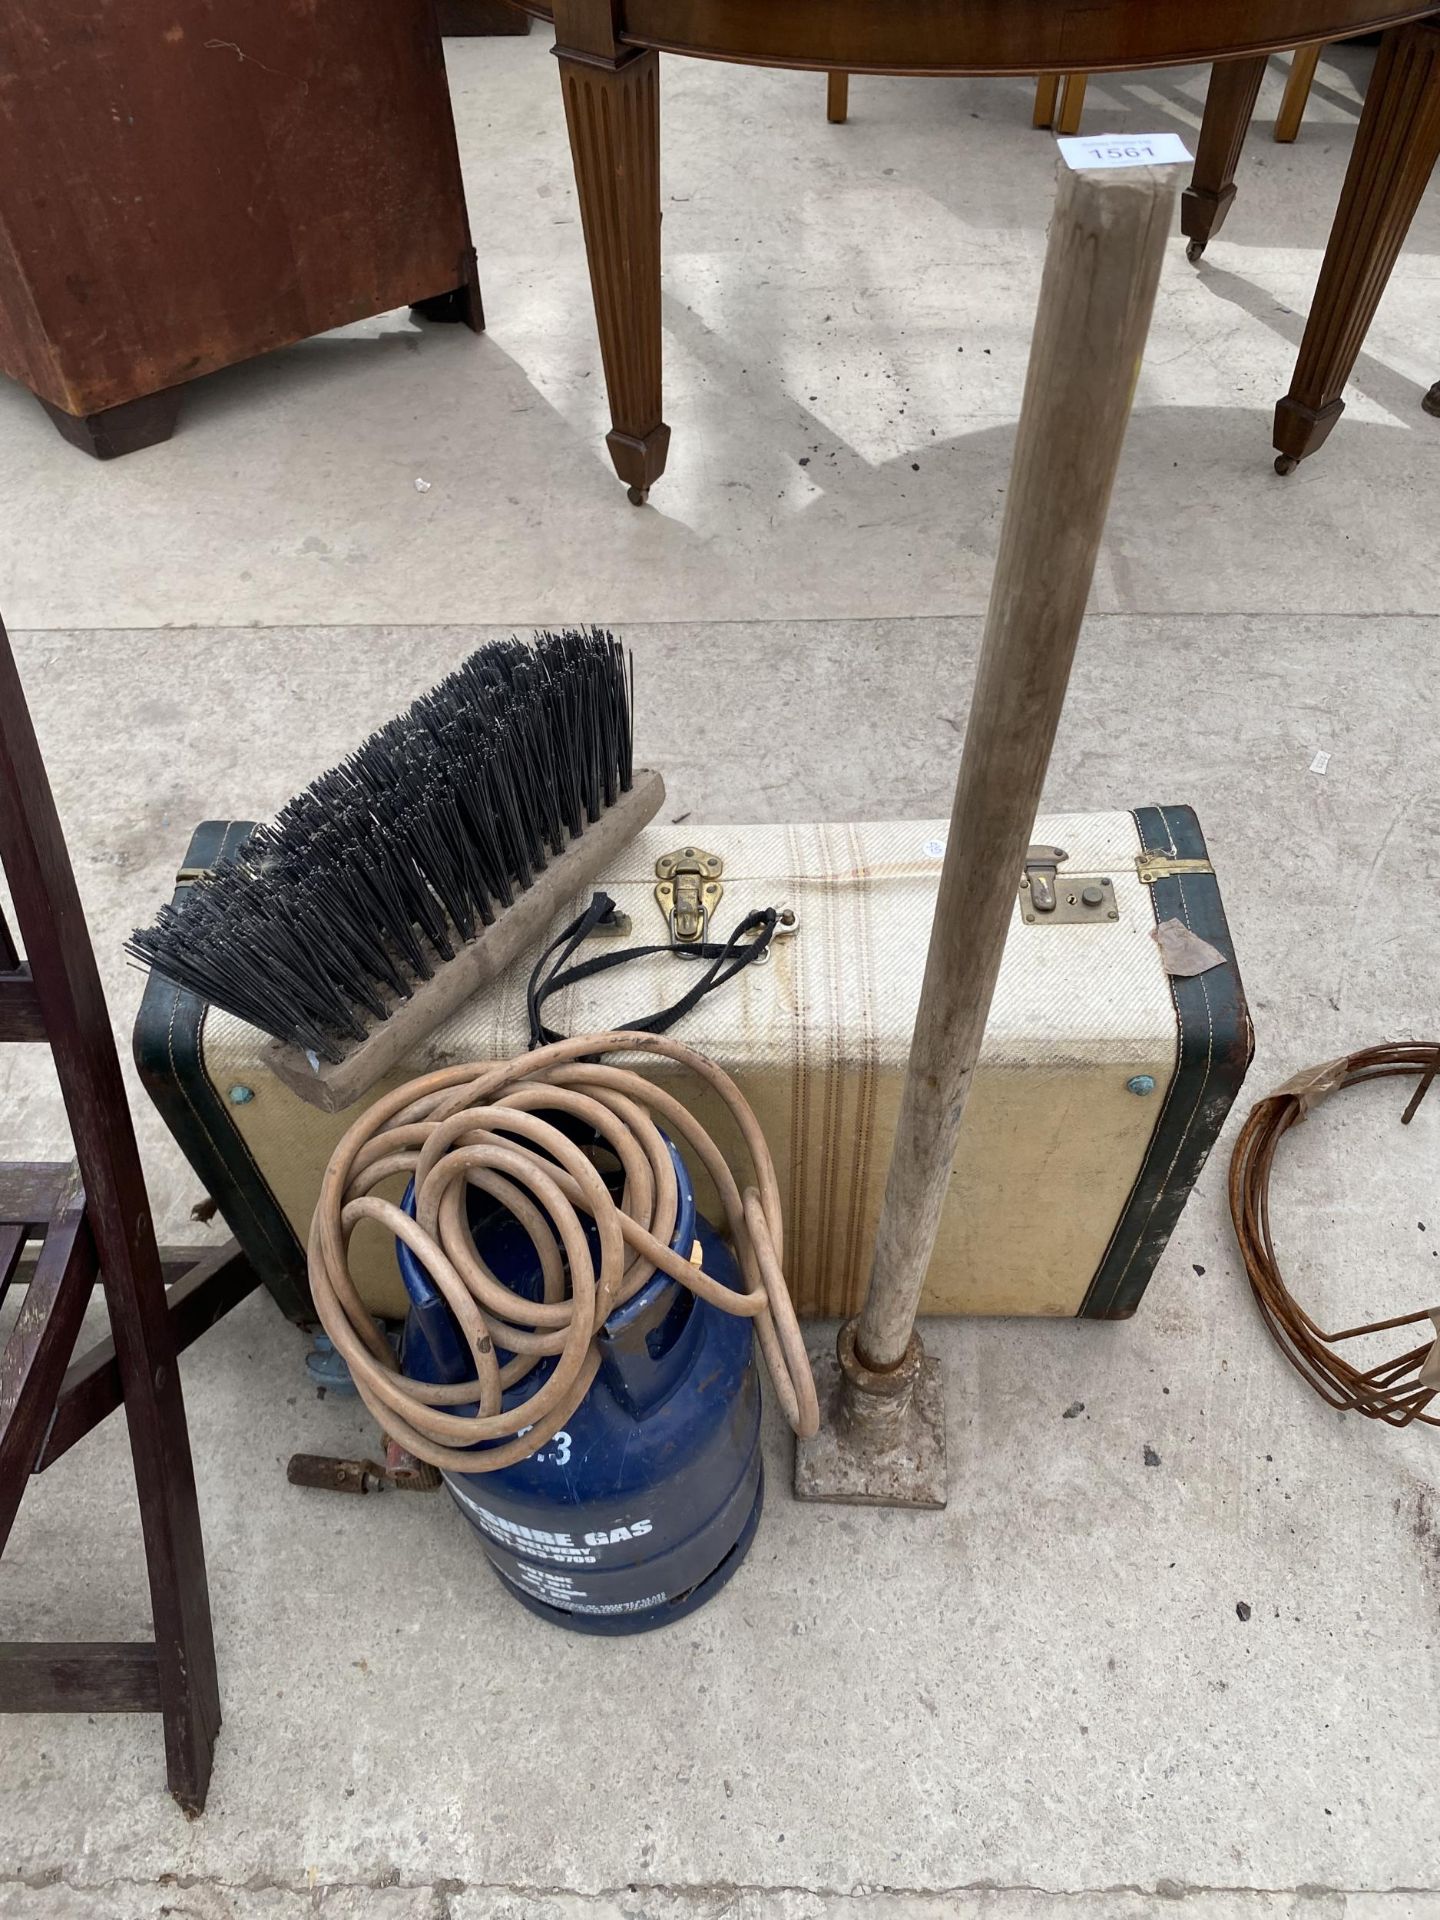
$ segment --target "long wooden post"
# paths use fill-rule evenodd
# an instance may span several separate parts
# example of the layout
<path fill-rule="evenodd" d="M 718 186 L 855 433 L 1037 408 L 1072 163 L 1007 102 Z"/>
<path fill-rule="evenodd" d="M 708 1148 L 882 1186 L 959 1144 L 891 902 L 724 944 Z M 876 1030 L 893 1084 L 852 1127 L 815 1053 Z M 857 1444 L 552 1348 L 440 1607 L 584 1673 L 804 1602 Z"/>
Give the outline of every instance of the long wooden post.
<path fill-rule="evenodd" d="M 956 1152 L 958 1138 L 1078 639 L 1172 220 L 1175 171 L 1155 168 L 1086 173 L 1062 168 L 1019 424 L 1003 528 L 868 1296 L 857 1330 L 858 1357 L 867 1368 L 886 1372 L 905 1358 Z"/>
<path fill-rule="evenodd" d="M 945 1501 L 943 1406 L 934 1364 L 924 1356 L 914 1325 L 1081 626 L 1173 215 L 1175 169 L 1147 168 L 1075 173 L 1062 163 L 993 585 L 867 1299 L 859 1318 L 842 1328 L 822 1433 L 797 1452 L 796 1489 L 801 1498 L 933 1506 Z"/>

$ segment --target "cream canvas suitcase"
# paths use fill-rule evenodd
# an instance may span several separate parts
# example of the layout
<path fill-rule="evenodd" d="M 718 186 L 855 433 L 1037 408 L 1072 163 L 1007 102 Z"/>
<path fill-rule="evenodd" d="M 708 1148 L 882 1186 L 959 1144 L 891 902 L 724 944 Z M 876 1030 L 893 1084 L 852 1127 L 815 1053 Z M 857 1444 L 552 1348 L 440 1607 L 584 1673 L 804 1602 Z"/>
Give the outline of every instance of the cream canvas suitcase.
<path fill-rule="evenodd" d="M 1012 927 L 922 1308 L 927 1313 L 1122 1317 L 1133 1311 L 1245 1074 L 1251 1048 L 1248 1016 L 1215 878 L 1196 820 L 1188 808 L 1154 808 L 1037 820 L 1029 872 L 1017 875 Z M 710 937 L 723 939 L 754 908 L 791 908 L 795 927 L 765 958 L 701 1001 L 673 1032 L 728 1068 L 756 1110 L 778 1164 L 785 1206 L 787 1276 L 802 1315 L 846 1315 L 862 1301 L 921 981 L 947 827 L 940 822 L 757 826 L 653 827 L 638 837 L 601 883 L 629 924 L 618 945 L 664 943 L 668 924 L 656 895 L 656 861 L 691 847 L 722 862 Z M 262 1034 L 153 977 L 136 1028 L 136 1055 L 149 1090 L 196 1171 L 288 1314 L 309 1317 L 303 1247 L 322 1170 L 337 1139 L 365 1103 L 337 1116 L 309 1107 L 264 1070 Z M 562 990 L 545 1006 L 545 1022 L 566 1035 L 621 1025 L 674 1003 L 695 980 L 697 963 L 667 950 Z M 378 1091 L 443 1063 L 504 1057 L 525 1049 L 529 956 L 469 1004 Z M 367 1223 L 357 1235 L 351 1265 L 375 1313 L 398 1316 L 405 1304 L 390 1245 Z M 243 838 L 250 823 L 210 823 L 198 829 L 186 867 L 193 875 Z M 1155 929 L 1176 920 L 1195 941 L 1167 962 Z M 703 1121 L 725 1140 L 719 1113 L 703 1111 Z M 588 894 L 555 923 L 557 931 L 584 908 Z"/>

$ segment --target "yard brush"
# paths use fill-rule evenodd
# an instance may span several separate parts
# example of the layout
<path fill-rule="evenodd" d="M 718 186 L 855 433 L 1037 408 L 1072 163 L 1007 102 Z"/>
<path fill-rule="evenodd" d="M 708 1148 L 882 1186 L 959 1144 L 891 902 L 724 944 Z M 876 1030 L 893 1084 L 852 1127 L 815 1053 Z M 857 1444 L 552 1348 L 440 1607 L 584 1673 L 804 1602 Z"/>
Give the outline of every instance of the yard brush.
<path fill-rule="evenodd" d="M 133 933 L 126 951 L 153 971 L 272 1035 L 276 1075 L 312 1104 L 332 1113 L 350 1105 L 412 1052 L 424 1036 L 525 949 L 655 815 L 665 795 L 658 773 L 632 770 L 632 666 L 613 635 L 592 629 L 539 634 L 531 646 L 513 639 L 487 645 L 251 833 L 240 848 L 192 883 L 180 907 L 162 906 L 153 925 Z"/>

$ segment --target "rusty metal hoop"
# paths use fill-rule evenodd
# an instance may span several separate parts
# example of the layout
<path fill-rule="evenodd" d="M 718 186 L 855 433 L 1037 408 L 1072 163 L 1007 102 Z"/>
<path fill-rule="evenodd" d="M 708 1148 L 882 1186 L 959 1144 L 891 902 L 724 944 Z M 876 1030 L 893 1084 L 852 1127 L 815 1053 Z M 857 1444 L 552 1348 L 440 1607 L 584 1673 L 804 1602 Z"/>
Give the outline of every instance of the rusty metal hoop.
<path fill-rule="evenodd" d="M 1363 1049 L 1298 1074 L 1253 1107 L 1233 1149 L 1229 1175 L 1229 1205 L 1247 1274 L 1260 1312 L 1283 1354 L 1327 1404 L 1402 1428 L 1414 1421 L 1440 1427 L 1440 1414 L 1424 1411 L 1440 1390 L 1440 1308 L 1422 1310 L 1332 1332 L 1323 1330 L 1292 1295 L 1281 1274 L 1270 1231 L 1270 1179 L 1280 1139 L 1322 1098 L 1370 1079 L 1418 1075 L 1419 1084 L 1400 1118 L 1407 1126 L 1440 1070 L 1440 1041 L 1399 1041 Z M 1432 1321 L 1436 1336 L 1363 1371 L 1334 1351 L 1341 1342 Z"/>

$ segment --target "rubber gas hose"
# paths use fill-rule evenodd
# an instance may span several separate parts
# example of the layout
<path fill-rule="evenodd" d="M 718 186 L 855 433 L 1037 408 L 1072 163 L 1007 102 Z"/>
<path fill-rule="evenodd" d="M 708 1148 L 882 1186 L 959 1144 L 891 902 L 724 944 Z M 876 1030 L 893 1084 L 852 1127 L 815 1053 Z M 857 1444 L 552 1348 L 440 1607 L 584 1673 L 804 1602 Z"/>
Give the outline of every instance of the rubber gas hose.
<path fill-rule="evenodd" d="M 811 1436 L 820 1424 L 814 1382 L 783 1272 L 783 1226 L 774 1164 L 754 1113 L 731 1078 L 715 1064 L 673 1039 L 613 1030 L 571 1038 L 499 1063 L 471 1063 L 439 1069 L 381 1097 L 348 1129 L 326 1168 L 308 1242 L 309 1279 L 320 1321 L 350 1369 L 360 1396 L 388 1436 L 435 1467 L 466 1473 L 498 1470 L 534 1453 L 566 1425 L 590 1387 L 601 1358 L 596 1336 L 610 1314 L 661 1270 L 716 1309 L 753 1319 L 758 1343 L 784 1414 L 799 1435 Z M 446 1300 L 474 1363 L 475 1378 L 451 1385 L 409 1380 L 360 1297 L 348 1267 L 348 1241 L 362 1219 L 376 1220 L 414 1253 Z M 743 1292 L 715 1280 L 670 1246 L 679 1206 L 675 1167 L 660 1128 L 693 1153 L 715 1184 L 744 1283 Z M 742 1190 L 715 1141 L 675 1095 L 630 1069 L 601 1063 L 596 1056 L 617 1052 L 657 1055 L 688 1070 L 724 1102 L 743 1139 L 754 1177 Z M 502 1284 L 480 1259 L 467 1221 L 467 1187 L 476 1186 L 510 1213 L 531 1239 L 541 1269 L 542 1299 L 531 1301 Z M 618 1159 L 624 1188 L 617 1202 L 589 1153 L 545 1116 L 570 1115 Z M 550 1376 L 523 1403 L 505 1410 L 501 1396 L 549 1355 L 556 1359 Z M 415 1218 L 374 1190 L 399 1173 L 414 1179 Z M 581 1220 L 588 1213 L 598 1238 L 598 1267 Z M 496 1347 L 513 1355 L 501 1366 Z"/>

